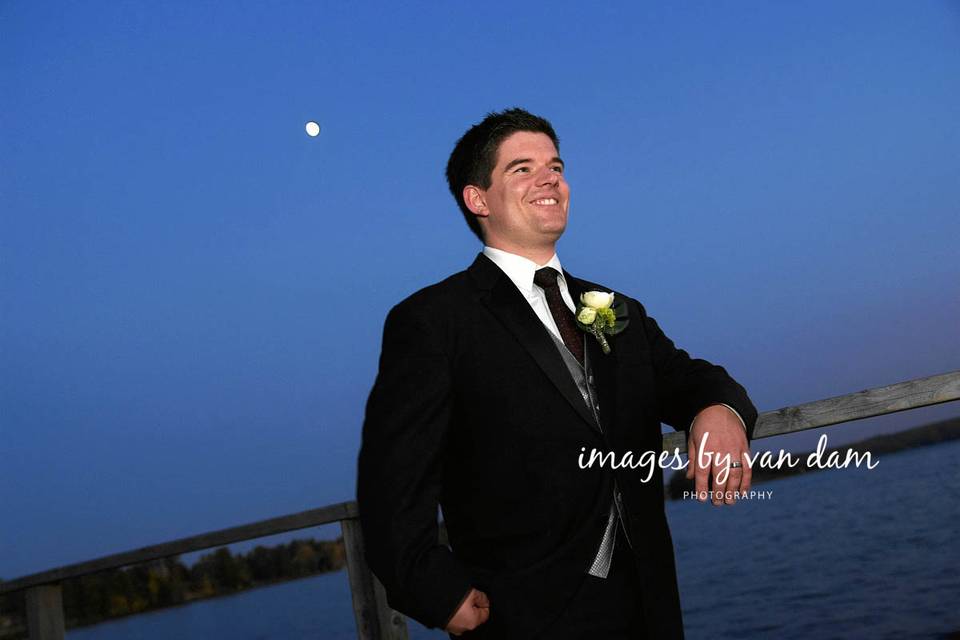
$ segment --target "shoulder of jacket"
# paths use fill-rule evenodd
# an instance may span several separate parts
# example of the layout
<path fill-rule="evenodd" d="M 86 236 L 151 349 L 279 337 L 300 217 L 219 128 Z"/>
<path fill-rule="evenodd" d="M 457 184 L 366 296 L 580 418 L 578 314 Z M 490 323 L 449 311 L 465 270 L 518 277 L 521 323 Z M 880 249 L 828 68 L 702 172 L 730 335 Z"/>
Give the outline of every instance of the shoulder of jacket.
<path fill-rule="evenodd" d="M 391 308 L 391 313 L 411 314 L 418 315 L 422 313 L 433 313 L 455 303 L 461 296 L 468 284 L 468 275 L 466 271 L 460 271 L 442 280 L 424 287 L 412 293 Z"/>

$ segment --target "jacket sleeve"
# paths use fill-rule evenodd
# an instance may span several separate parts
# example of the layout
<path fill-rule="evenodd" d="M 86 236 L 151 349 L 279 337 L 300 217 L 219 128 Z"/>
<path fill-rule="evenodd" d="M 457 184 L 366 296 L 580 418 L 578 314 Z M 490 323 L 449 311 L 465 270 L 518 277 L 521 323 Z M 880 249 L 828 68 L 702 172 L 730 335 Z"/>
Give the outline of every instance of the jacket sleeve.
<path fill-rule="evenodd" d="M 378 374 L 367 403 L 358 464 L 357 498 L 368 563 L 385 588 L 389 605 L 429 627 L 444 628 L 472 587 L 470 576 L 448 547 L 438 543 L 438 513 L 444 449 L 450 424 L 452 399 L 450 365 L 441 345 L 442 331 L 414 313 L 415 305 L 401 303 L 387 314 Z"/>
<path fill-rule="evenodd" d="M 711 404 L 727 404 L 739 414 L 745 425 L 748 439 L 752 438 L 757 416 L 757 412 L 745 389 L 730 376 L 724 368 L 701 359 L 691 358 L 685 350 L 677 348 L 671 339 L 666 336 L 653 318 L 647 315 L 642 305 L 637 302 L 648 345 L 651 351 L 655 378 L 657 411 L 661 422 L 668 424 L 676 430 L 688 430 L 698 412 Z"/>

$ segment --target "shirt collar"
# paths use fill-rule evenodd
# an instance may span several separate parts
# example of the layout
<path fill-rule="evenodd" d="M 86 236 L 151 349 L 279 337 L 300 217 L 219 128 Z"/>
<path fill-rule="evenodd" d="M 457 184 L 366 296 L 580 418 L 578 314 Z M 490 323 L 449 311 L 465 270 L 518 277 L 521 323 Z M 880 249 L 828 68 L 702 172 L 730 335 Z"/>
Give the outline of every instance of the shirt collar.
<path fill-rule="evenodd" d="M 562 284 L 566 286 L 563 270 L 556 252 L 544 265 L 538 265 L 533 261 L 525 257 L 499 249 L 484 245 L 483 253 L 497 265 L 525 295 L 533 294 L 534 280 L 534 275 L 537 270 L 544 267 L 551 267 L 557 270 Z"/>

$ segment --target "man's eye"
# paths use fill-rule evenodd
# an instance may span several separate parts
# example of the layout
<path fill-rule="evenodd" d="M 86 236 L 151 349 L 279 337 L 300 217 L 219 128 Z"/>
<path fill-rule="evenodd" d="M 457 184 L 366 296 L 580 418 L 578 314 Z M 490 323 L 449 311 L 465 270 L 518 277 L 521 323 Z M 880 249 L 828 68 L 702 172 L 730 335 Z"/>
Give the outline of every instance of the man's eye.
<path fill-rule="evenodd" d="M 563 173 L 563 167 L 558 165 L 553 167 L 552 170 L 557 172 L 559 173 Z"/>
<path fill-rule="evenodd" d="M 514 171 L 517 172 L 528 172 L 530 168 L 526 167 L 519 167 Z"/>

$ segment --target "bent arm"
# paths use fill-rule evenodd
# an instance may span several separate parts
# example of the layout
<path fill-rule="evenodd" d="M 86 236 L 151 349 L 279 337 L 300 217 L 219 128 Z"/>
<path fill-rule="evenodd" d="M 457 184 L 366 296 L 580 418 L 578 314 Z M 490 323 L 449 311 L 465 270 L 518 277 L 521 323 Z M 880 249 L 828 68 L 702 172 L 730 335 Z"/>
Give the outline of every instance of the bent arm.
<path fill-rule="evenodd" d="M 748 439 L 752 437 L 757 417 L 757 412 L 745 389 L 728 374 L 724 368 L 702 359 L 691 358 L 685 350 L 677 348 L 663 332 L 653 318 L 647 315 L 642 305 L 638 304 L 645 334 L 651 351 L 655 377 L 657 409 L 660 421 L 678 430 L 688 430 L 699 412 L 710 405 L 723 404 L 734 410 L 746 428 Z"/>
<path fill-rule="evenodd" d="M 443 455 L 451 414 L 451 385 L 449 363 L 439 344 L 438 332 L 431 332 L 427 319 L 417 317 L 410 305 L 400 304 L 391 311 L 386 320 L 378 375 L 367 403 L 358 464 L 357 497 L 368 563 L 385 587 L 389 605 L 430 627 L 444 628 L 472 587 L 470 575 L 447 547 L 438 543 L 437 517 L 442 475 Z"/>

